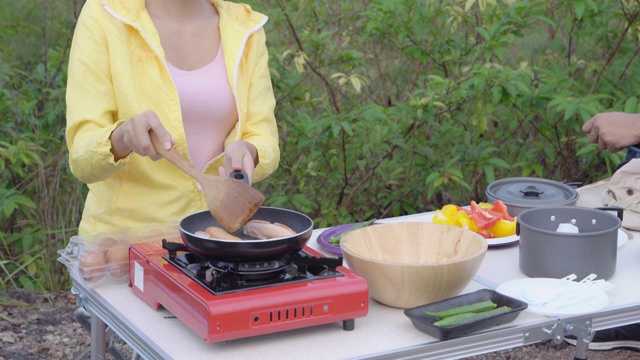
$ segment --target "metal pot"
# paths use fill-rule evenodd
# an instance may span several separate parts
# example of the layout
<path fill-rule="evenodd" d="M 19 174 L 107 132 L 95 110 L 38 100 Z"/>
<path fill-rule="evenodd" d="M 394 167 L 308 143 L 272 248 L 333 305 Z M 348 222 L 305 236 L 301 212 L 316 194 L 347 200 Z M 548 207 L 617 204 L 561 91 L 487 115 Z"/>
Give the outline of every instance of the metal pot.
<path fill-rule="evenodd" d="M 575 205 L 579 197 L 578 192 L 571 186 L 564 183 L 553 180 L 529 177 L 504 178 L 493 182 L 486 188 L 486 195 L 490 203 L 500 199 L 507 207 L 509 214 L 515 217 L 525 210 L 538 207 L 557 206 L 571 206 Z"/>
<path fill-rule="evenodd" d="M 595 209 L 572 206 L 560 206 L 554 207 L 536 208 L 525 210 L 517 217 L 516 232 L 520 237 L 519 248 L 519 261 L 520 269 L 527 275 L 533 277 L 560 278 L 575 273 L 580 280 L 593 273 L 603 279 L 608 279 L 615 273 L 617 256 L 617 239 L 622 217 L 622 208 L 599 208 Z M 579 233 L 565 232 L 558 232 L 559 224 L 571 224 L 578 228 Z M 617 217 L 612 214 L 604 209 L 616 211 Z"/>
<path fill-rule="evenodd" d="M 265 220 L 273 223 L 277 222 L 286 225 L 297 233 L 288 237 L 263 240 L 249 239 L 243 233 L 243 229 L 238 230 L 234 235 L 247 240 L 229 240 L 206 238 L 195 235 L 196 231 L 203 231 L 210 226 L 222 227 L 215 219 L 208 210 L 202 211 L 188 216 L 180 221 L 180 232 L 182 240 L 190 251 L 207 258 L 230 262 L 246 262 L 278 259 L 290 253 L 299 252 L 311 236 L 313 229 L 313 220 L 307 216 L 291 210 L 269 207 L 260 207 L 250 220 Z"/>

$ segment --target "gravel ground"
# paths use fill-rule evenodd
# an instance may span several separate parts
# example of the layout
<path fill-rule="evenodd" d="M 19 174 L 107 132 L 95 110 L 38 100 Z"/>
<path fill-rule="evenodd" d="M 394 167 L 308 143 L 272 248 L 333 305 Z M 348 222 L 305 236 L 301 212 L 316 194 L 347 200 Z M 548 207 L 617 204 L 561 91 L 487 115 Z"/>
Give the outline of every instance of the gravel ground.
<path fill-rule="evenodd" d="M 0 356 L 0 360 L 12 360 L 27 359 L 31 360 L 50 359 L 75 359 L 79 360 L 90 359 L 90 333 L 76 321 L 73 315 L 76 305 L 75 296 L 69 293 L 57 294 L 44 294 L 36 292 L 18 291 L 0 292 L 0 304 L 14 299 L 16 304 L 0 305 Z M 470 360 L 539 360 L 574 359 L 574 347 L 564 343 L 557 345 L 547 342 L 466 358 Z M 602 360 L 640 359 L 640 353 L 628 350 L 613 350 L 601 352 L 589 351 L 589 360 Z M 131 348 L 117 340 L 115 345 L 127 358 L 131 357 Z M 106 359 L 114 359 L 109 354 Z"/>

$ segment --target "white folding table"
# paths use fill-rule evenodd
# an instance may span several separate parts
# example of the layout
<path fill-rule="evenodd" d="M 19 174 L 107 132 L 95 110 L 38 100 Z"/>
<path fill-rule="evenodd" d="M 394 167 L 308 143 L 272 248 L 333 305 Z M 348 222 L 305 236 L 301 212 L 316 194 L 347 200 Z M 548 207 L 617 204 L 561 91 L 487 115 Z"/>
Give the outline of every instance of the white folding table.
<path fill-rule="evenodd" d="M 451 359 L 482 354 L 549 340 L 560 343 L 566 334 L 575 334 L 580 339 L 588 336 L 593 331 L 640 321 L 640 283 L 637 276 L 640 272 L 640 233 L 635 232 L 633 238 L 619 248 L 616 273 L 608 281 L 614 284 L 615 288 L 607 292 L 611 301 L 606 308 L 593 313 L 569 316 L 546 316 L 524 311 L 512 322 L 455 339 L 441 341 L 417 330 L 401 310 L 382 305 L 371 298 L 368 316 L 355 320 L 355 330 L 343 331 L 341 322 L 219 343 L 206 343 L 165 309 L 154 310 L 135 295 L 127 284 L 109 284 L 91 290 L 73 278 L 73 289 L 81 303 L 91 315 L 91 347 L 92 359 L 103 359 L 105 355 L 107 335 L 113 332 L 128 344 L 136 354 L 145 359 L 238 359 L 259 358 L 264 360 L 295 356 L 307 359 Z M 475 278 L 462 292 L 467 293 L 511 280 L 527 278 L 518 267 L 518 244 L 506 247 L 490 248 Z M 430 222 L 433 212 L 382 220 L 384 222 Z M 317 229 L 307 244 L 331 257 L 317 244 L 316 239 L 323 229 Z M 576 351 L 576 359 L 586 359 L 586 343 L 579 341 Z"/>

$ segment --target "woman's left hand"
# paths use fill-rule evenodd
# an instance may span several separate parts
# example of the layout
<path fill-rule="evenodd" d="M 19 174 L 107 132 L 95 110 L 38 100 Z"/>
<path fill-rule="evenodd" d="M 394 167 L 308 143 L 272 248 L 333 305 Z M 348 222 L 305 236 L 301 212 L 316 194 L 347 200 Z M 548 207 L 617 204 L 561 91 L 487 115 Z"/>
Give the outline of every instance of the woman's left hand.
<path fill-rule="evenodd" d="M 257 151 L 254 145 L 246 141 L 240 140 L 229 143 L 225 150 L 224 165 L 223 167 L 219 167 L 219 176 L 228 176 L 233 171 L 243 171 L 247 174 L 250 185 L 252 182 L 254 170 L 259 161 Z"/>

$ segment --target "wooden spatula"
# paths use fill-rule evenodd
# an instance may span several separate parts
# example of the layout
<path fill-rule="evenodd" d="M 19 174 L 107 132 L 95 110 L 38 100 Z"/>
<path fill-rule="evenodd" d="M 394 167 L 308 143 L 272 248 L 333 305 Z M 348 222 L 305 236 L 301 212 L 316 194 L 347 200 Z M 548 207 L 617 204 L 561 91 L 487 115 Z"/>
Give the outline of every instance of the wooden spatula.
<path fill-rule="evenodd" d="M 232 233 L 238 231 L 254 214 L 260 207 L 264 201 L 264 195 L 254 188 L 240 180 L 231 177 L 211 176 L 205 174 L 197 169 L 183 156 L 174 147 L 166 151 L 162 146 L 159 139 L 152 130 L 150 136 L 155 150 L 165 158 L 179 168 L 198 182 L 203 190 L 207 205 L 214 218 L 228 231 Z"/>

